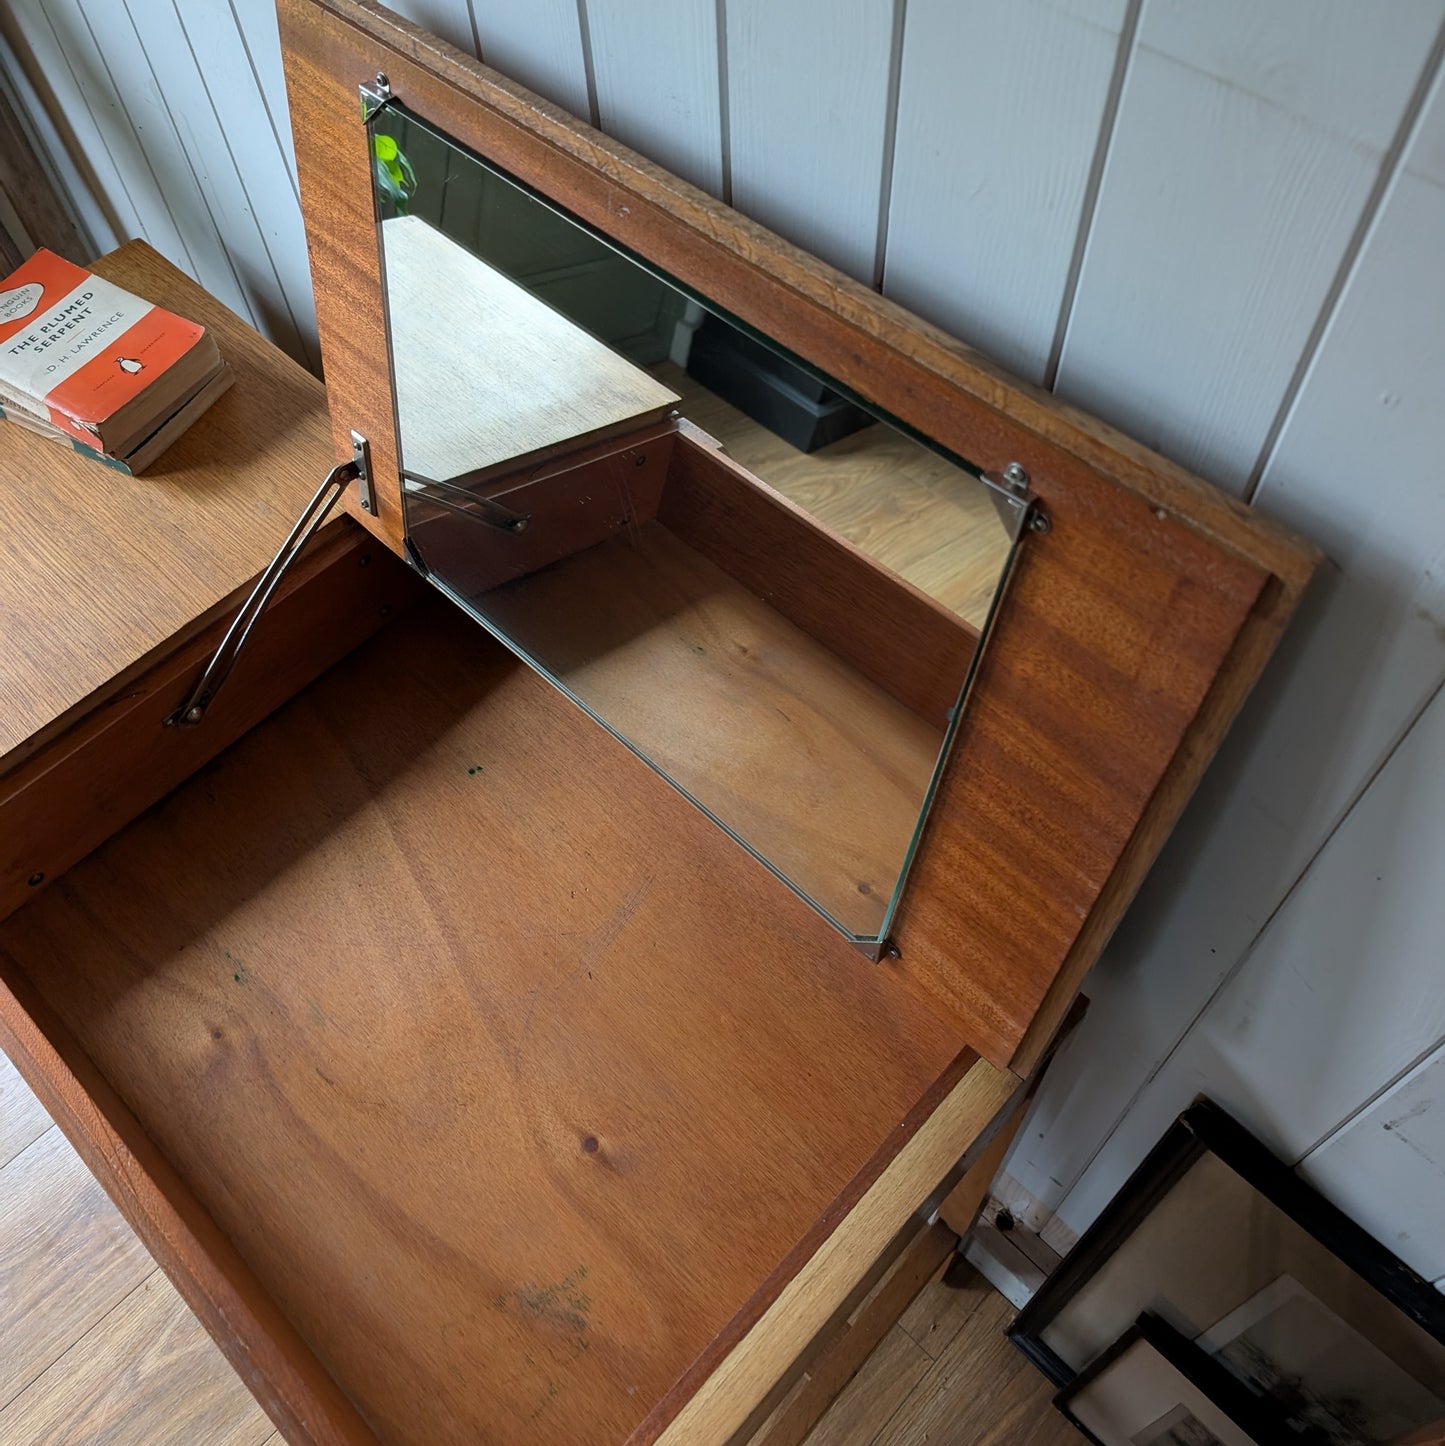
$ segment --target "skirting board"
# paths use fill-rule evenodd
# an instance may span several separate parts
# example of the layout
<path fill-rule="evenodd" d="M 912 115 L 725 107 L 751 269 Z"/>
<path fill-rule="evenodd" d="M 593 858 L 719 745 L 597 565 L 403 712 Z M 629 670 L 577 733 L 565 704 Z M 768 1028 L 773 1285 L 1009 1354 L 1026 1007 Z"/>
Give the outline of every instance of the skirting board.
<path fill-rule="evenodd" d="M 964 1258 L 1012 1304 L 1021 1309 L 1053 1271 L 1078 1238 L 1005 1173 L 994 1180 L 993 1189 L 976 1226 L 959 1247 Z M 1060 1252 L 1049 1238 L 1050 1234 L 1063 1239 L 1065 1249 Z M 1008 1224 L 1006 1229 L 998 1226 L 1000 1213 Z"/>

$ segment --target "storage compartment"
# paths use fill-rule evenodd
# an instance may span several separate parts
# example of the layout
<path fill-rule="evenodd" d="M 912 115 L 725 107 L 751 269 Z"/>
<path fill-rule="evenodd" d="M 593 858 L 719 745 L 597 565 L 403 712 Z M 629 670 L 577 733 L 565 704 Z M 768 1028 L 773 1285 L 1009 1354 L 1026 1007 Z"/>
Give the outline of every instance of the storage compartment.
<path fill-rule="evenodd" d="M 382 1441 L 390 1443 L 624 1441 L 651 1411 L 648 1440 L 770 1302 L 975 1056 L 887 970 L 871 964 L 616 741 L 441 598 L 429 595 L 0 927 L 0 970 L 17 993 L 38 992 Z M 184 1265 L 207 1290 L 215 1255 Z"/>

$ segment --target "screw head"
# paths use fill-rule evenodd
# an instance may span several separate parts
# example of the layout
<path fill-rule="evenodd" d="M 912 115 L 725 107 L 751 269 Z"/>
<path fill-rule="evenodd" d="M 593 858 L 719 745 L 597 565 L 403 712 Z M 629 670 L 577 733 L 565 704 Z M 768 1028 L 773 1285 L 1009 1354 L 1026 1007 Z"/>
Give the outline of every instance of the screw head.
<path fill-rule="evenodd" d="M 388 76 L 382 71 L 378 71 L 375 77 L 375 81 L 377 89 L 384 92 L 390 89 Z"/>
<path fill-rule="evenodd" d="M 44 882 L 46 876 L 43 871 L 38 871 L 31 874 L 28 878 L 27 882 L 30 887 L 37 887 Z"/>
<path fill-rule="evenodd" d="M 1051 531 L 1051 522 L 1047 514 L 1035 508 L 1030 514 L 1028 524 L 1029 530 L 1036 533 L 1045 534 Z"/>
<path fill-rule="evenodd" d="M 185 715 L 186 721 L 193 724 L 200 722 L 204 715 L 204 709 L 199 705 L 195 705 L 189 709 Z"/>
<path fill-rule="evenodd" d="M 1006 483 L 1011 487 L 1021 490 L 1027 487 L 1030 479 L 1027 470 L 1020 464 L 1016 462 L 1009 462 L 1003 470 L 1003 477 Z"/>

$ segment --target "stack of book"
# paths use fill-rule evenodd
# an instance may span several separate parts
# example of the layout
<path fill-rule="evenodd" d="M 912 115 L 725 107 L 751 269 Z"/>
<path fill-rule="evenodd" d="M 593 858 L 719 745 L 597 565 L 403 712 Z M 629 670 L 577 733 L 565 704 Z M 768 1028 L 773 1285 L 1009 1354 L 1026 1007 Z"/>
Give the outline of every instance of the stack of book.
<path fill-rule="evenodd" d="M 205 328 L 152 304 L 42 248 L 0 284 L 0 416 L 132 475 L 138 474 L 180 437 L 229 387 L 234 377 Z"/>

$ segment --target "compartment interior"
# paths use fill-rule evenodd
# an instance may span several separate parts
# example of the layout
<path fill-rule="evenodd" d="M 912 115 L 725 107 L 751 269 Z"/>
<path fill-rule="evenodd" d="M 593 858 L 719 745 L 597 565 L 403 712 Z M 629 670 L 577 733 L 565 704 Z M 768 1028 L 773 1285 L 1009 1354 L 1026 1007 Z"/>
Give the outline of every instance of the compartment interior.
<path fill-rule="evenodd" d="M 973 1056 L 889 970 L 870 963 L 618 742 L 443 599 L 430 595 L 0 926 L 0 969 L 27 978 L 75 1036 L 384 1443 L 623 1439 L 692 1366 L 691 1387 L 747 1327 L 900 1142 L 899 1121 L 918 1120 Z"/>

